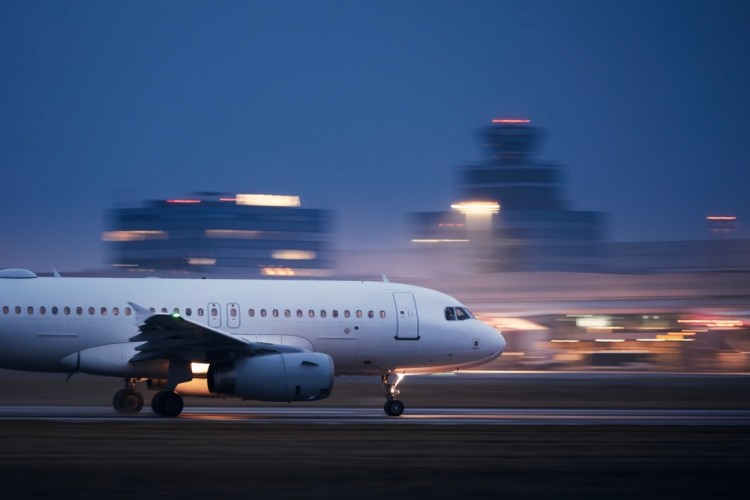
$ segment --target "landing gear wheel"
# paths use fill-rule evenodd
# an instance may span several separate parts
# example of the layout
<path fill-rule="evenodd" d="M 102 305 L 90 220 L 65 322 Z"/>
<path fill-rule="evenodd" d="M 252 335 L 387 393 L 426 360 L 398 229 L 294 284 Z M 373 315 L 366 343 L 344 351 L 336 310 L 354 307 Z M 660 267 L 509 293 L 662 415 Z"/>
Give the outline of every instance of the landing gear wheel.
<path fill-rule="evenodd" d="M 178 394 L 172 391 L 160 391 L 152 399 L 151 406 L 155 414 L 165 417 L 176 417 L 182 412 L 184 405 L 182 397 Z"/>
<path fill-rule="evenodd" d="M 140 412 L 143 406 L 144 402 L 142 395 L 133 389 L 121 389 L 114 394 L 113 401 L 113 407 L 118 413 L 125 414 L 136 414 Z"/>
<path fill-rule="evenodd" d="M 384 409 L 385 413 L 390 416 L 395 416 L 393 417 L 399 416 L 403 414 L 405 408 L 403 403 L 399 400 L 390 400 L 385 402 Z"/>
<path fill-rule="evenodd" d="M 403 402 L 395 398 L 399 393 L 396 387 L 402 379 L 404 375 L 390 374 L 380 376 L 386 398 L 386 402 L 384 406 L 384 410 L 387 415 L 396 417 L 402 415 L 405 409 Z"/>

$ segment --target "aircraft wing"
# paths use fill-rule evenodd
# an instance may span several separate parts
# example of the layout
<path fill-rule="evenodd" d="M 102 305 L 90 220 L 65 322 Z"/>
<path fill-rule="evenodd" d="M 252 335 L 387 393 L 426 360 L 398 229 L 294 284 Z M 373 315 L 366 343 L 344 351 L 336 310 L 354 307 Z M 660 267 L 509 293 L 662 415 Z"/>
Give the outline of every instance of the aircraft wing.
<path fill-rule="evenodd" d="M 155 313 L 133 303 L 129 303 L 135 311 L 140 333 L 129 340 L 144 343 L 136 348 L 138 352 L 130 361 L 141 361 L 178 358 L 186 361 L 213 362 L 229 359 L 239 353 L 250 355 L 287 352 L 304 352 L 304 349 L 277 344 L 248 341 L 213 328 L 193 322 L 177 314 Z"/>

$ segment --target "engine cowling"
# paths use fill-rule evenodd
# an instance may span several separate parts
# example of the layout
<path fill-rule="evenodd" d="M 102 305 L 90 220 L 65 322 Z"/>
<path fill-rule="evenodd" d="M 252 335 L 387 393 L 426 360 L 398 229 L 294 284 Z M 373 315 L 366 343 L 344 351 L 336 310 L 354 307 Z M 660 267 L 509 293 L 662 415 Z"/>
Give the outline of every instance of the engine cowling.
<path fill-rule="evenodd" d="M 207 375 L 208 389 L 212 393 L 262 401 L 307 401 L 325 399 L 330 395 L 334 378 L 334 362 L 328 354 L 303 352 L 273 354 L 249 357 L 210 365 Z"/>

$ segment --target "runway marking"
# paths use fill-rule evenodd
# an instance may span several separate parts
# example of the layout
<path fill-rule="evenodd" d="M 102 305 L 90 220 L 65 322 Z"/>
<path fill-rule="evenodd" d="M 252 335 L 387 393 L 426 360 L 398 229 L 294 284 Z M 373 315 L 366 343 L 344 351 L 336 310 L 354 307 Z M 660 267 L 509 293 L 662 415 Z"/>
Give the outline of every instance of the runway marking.
<path fill-rule="evenodd" d="M 306 407 L 274 408 L 252 407 L 187 407 L 180 417 L 172 419 L 159 417 L 145 409 L 139 415 L 127 416 L 118 414 L 108 407 L 74 406 L 0 406 L 0 420 L 27 420 L 81 422 L 135 422 L 144 423 L 158 421 L 183 422 L 211 421 L 243 422 L 250 424 L 333 424 L 402 425 L 419 424 L 452 425 L 643 425 L 669 426 L 750 425 L 750 410 L 672 409 L 504 409 L 478 408 L 426 408 L 408 409 L 405 414 L 397 418 L 387 416 L 378 408 L 328 407 L 324 408 Z"/>

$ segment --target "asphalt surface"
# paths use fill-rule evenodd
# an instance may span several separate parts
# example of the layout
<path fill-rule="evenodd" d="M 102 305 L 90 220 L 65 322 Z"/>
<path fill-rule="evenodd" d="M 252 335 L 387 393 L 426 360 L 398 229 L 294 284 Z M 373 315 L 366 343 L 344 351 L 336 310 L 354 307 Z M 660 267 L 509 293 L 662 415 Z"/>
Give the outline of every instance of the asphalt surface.
<path fill-rule="evenodd" d="M 145 408 L 139 415 L 121 415 L 107 407 L 75 406 L 0 406 L 0 421 L 37 421 L 86 423 L 121 422 L 151 424 L 157 421 L 163 425 L 178 424 L 188 421 L 202 421 L 211 422 L 228 421 L 255 424 L 311 425 L 316 424 L 363 425 L 501 425 L 505 426 L 534 425 L 559 425 L 600 426 L 626 425 L 659 426 L 750 426 L 750 410 L 682 409 L 585 409 L 537 408 L 515 409 L 480 408 L 463 409 L 455 408 L 421 408 L 407 412 L 400 417 L 390 417 L 375 409 L 352 407 L 330 408 L 296 406 L 287 408 L 189 407 L 177 418 L 165 418 L 157 416 Z"/>
<path fill-rule="evenodd" d="M 407 412 L 398 418 L 384 416 L 382 391 L 376 378 L 338 378 L 331 398 L 320 402 L 289 405 L 187 397 L 185 413 L 173 419 L 155 417 L 148 408 L 136 416 L 120 416 L 109 406 L 113 393 L 122 386 L 118 380 L 76 376 L 67 384 L 59 374 L 39 377 L 0 372 L 0 490 L 2 499 L 56 498 L 85 499 L 157 498 L 350 499 L 364 500 L 388 498 L 421 499 L 527 498 L 628 499 L 746 498 L 750 453 L 750 377 L 746 374 L 716 375 L 617 373 L 494 373 L 408 378 L 400 387 Z"/>

